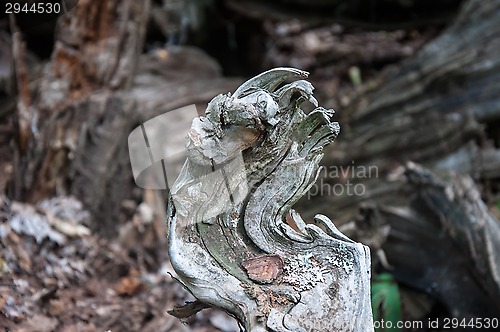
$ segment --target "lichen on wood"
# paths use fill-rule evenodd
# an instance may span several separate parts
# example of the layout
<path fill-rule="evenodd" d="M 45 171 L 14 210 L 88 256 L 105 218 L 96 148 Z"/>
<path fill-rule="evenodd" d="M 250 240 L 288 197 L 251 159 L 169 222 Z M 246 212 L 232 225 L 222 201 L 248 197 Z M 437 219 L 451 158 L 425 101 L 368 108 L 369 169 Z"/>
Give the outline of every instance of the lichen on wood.
<path fill-rule="evenodd" d="M 336 138 L 340 130 L 339 123 L 332 121 L 335 111 L 319 107 L 313 95 L 313 86 L 306 80 L 308 73 L 294 68 L 277 68 L 263 73 L 242 84 L 235 92 L 219 95 L 210 102 L 204 116 L 195 119 L 187 136 L 188 158 L 177 180 L 171 188 L 167 216 L 170 259 L 180 281 L 202 303 L 221 308 L 237 318 L 246 331 L 373 331 L 369 292 L 370 268 L 370 257 L 368 248 L 351 240 L 338 231 L 330 219 L 322 215 L 315 216 L 316 225 L 306 223 L 292 207 L 315 182 L 325 146 Z M 307 100 L 316 108 L 307 114 L 299 107 Z"/>

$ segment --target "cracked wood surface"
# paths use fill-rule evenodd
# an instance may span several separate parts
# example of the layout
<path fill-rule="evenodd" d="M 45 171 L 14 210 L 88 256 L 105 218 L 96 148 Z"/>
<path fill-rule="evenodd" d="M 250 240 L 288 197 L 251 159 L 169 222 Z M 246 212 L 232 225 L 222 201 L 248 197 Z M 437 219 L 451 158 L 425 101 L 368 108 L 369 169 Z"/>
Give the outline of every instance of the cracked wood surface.
<path fill-rule="evenodd" d="M 335 111 L 320 107 L 312 95 L 313 86 L 305 80 L 307 72 L 289 68 L 277 68 L 261 74 L 244 83 L 232 94 L 225 94 L 215 97 L 208 106 L 205 115 L 194 120 L 187 139 L 188 158 L 181 173 L 171 190 L 167 215 L 170 260 L 184 286 L 200 301 L 225 310 L 236 317 L 247 331 L 373 331 L 370 301 L 370 257 L 368 248 L 351 240 L 338 231 L 329 218 L 322 215 L 315 216 L 316 225 L 306 224 L 292 207 L 307 191 L 315 181 L 324 147 L 335 139 L 340 130 L 339 123 L 331 121 Z M 310 101 L 316 108 L 308 114 L 300 110 L 300 103 Z M 286 214 L 294 221 L 286 222 Z"/>

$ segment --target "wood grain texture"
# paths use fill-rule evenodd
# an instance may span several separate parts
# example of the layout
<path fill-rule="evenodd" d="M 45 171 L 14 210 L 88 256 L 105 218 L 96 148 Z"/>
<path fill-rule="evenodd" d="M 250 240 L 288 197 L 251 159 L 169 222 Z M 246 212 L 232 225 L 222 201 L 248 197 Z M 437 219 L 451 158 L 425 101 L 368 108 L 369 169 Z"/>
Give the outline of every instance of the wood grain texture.
<path fill-rule="evenodd" d="M 204 116 L 194 120 L 188 139 L 188 160 L 171 190 L 168 212 L 169 253 L 172 264 L 182 282 L 198 300 L 223 309 L 237 317 L 246 331 L 373 331 L 369 292 L 370 258 L 368 248 L 342 235 L 326 216 L 316 215 L 317 226 L 307 224 L 291 208 L 315 181 L 324 146 L 332 142 L 340 132 L 339 124 L 331 120 L 335 112 L 318 106 L 312 94 L 313 86 L 305 80 L 307 73 L 293 68 L 275 68 L 244 83 L 233 93 L 216 96 L 209 105 Z M 305 100 L 317 106 L 311 113 L 306 114 L 299 108 Z M 258 134 L 256 138 L 238 134 L 249 130 Z M 289 213 L 296 227 L 292 228 L 284 220 Z"/>

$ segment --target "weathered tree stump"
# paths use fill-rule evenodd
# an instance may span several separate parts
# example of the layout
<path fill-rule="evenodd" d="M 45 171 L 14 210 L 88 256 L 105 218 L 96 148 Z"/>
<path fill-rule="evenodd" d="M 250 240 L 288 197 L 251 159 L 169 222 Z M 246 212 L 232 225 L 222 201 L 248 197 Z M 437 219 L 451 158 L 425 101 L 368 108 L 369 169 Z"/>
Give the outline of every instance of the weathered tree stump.
<path fill-rule="evenodd" d="M 312 95 L 313 86 L 303 79 L 307 77 L 307 72 L 289 68 L 278 68 L 266 72 L 244 83 L 232 94 L 219 95 L 211 101 L 204 116 L 195 119 L 188 135 L 188 158 L 180 175 L 171 189 L 167 217 L 170 259 L 183 284 L 201 303 L 221 308 L 238 318 L 246 331 L 373 331 L 370 301 L 370 257 L 368 248 L 351 240 L 338 231 L 327 216 L 318 215 L 314 218 L 319 226 L 306 224 L 292 208 L 296 201 L 306 193 L 315 180 L 324 147 L 335 139 L 340 129 L 338 122 L 332 122 L 334 111 L 319 107 Z M 317 107 L 306 115 L 298 106 L 307 99 Z M 202 309 L 204 305 L 190 305 L 183 311 L 172 311 L 179 316 Z M 282 85 L 286 80 L 294 80 L 288 84 Z"/>

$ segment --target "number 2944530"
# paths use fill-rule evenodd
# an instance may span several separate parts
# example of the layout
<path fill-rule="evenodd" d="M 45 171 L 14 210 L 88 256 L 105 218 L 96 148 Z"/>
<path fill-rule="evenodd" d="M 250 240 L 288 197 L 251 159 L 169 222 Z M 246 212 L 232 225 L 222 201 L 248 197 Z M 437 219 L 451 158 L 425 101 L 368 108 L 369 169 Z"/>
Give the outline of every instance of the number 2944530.
<path fill-rule="evenodd" d="M 4 13 L 7 14 L 57 14 L 61 13 L 62 8 L 60 3 L 55 1 L 51 2 L 25 1 L 11 2 L 4 2 Z"/>

